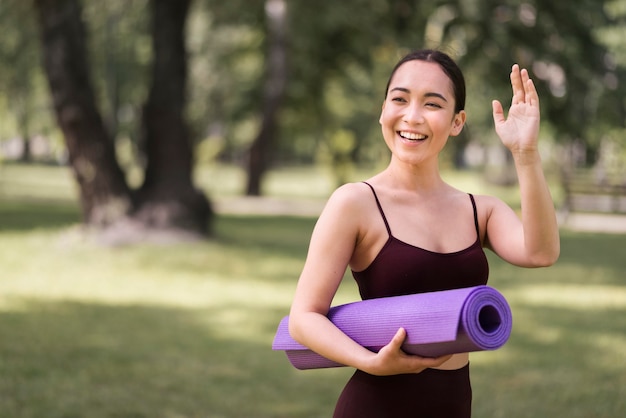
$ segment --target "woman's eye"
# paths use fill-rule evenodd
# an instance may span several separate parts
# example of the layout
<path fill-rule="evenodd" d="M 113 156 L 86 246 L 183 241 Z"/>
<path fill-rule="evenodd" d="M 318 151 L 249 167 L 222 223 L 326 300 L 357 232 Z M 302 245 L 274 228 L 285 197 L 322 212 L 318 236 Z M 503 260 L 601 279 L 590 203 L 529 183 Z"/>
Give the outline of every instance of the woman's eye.
<path fill-rule="evenodd" d="M 404 98 L 400 97 L 397 97 L 390 99 L 395 102 L 405 102 L 406 100 Z"/>
<path fill-rule="evenodd" d="M 442 106 L 436 103 L 426 103 L 426 106 L 429 107 L 438 108 L 442 108 Z"/>

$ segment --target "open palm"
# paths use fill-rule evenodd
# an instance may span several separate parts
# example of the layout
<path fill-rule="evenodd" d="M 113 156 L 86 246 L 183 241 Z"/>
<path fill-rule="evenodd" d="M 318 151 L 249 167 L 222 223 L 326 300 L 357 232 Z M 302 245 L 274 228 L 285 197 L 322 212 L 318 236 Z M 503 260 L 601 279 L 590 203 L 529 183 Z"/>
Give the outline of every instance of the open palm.
<path fill-rule="evenodd" d="M 513 66 L 510 77 L 513 93 L 512 103 L 506 118 L 502 105 L 499 101 L 494 100 L 492 104 L 493 108 L 493 115 L 496 131 L 501 140 L 506 147 L 513 152 L 520 152 L 536 150 L 540 119 L 539 99 L 534 84 L 530 78 L 526 69 L 521 70 L 517 64 Z"/>

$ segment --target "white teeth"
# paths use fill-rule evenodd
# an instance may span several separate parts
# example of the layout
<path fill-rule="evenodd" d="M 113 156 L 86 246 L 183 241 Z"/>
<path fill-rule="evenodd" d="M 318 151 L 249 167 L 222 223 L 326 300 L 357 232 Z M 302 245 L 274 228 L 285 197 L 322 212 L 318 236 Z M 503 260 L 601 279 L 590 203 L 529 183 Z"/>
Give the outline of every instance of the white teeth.
<path fill-rule="evenodd" d="M 404 138 L 412 140 L 423 140 L 427 138 L 427 136 L 414 133 L 401 131 L 400 133 L 398 134 Z"/>

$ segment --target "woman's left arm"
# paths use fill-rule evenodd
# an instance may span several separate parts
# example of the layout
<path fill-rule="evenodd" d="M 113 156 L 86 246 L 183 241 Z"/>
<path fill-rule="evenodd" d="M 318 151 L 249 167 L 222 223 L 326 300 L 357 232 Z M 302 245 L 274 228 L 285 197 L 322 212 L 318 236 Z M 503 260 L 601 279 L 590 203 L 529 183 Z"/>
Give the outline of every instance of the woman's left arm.
<path fill-rule="evenodd" d="M 551 266 L 558 259 L 560 251 L 560 239 L 554 204 L 544 174 L 538 147 L 540 117 L 539 100 L 536 89 L 526 70 L 520 69 L 517 64 L 512 67 L 511 82 L 513 93 L 512 103 L 506 118 L 500 102 L 493 100 L 493 114 L 496 131 L 501 140 L 512 154 L 518 177 L 521 196 L 521 221 L 508 206 L 497 200 L 490 207 L 487 225 L 487 245 L 503 258 L 513 264 L 529 267 Z"/>

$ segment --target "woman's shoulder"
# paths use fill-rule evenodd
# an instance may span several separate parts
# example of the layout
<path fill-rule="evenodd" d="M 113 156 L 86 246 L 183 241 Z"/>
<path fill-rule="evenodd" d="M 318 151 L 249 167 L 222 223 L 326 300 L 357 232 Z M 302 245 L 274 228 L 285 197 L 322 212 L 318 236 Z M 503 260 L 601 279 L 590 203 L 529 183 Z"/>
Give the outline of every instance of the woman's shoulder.
<path fill-rule="evenodd" d="M 499 206 L 507 206 L 502 199 L 492 195 L 476 194 L 468 193 L 473 196 L 475 200 L 477 205 L 481 206 L 484 208 L 488 208 L 492 209 Z"/>
<path fill-rule="evenodd" d="M 342 202 L 346 204 L 356 204 L 360 203 L 365 195 L 372 195 L 371 187 L 365 182 L 356 182 L 352 183 L 347 183 L 340 186 L 333 192 L 329 200 L 334 200 Z"/>
<path fill-rule="evenodd" d="M 373 199 L 372 191 L 366 183 L 362 182 L 356 182 L 354 183 L 347 183 L 340 186 L 332 193 L 327 202 L 325 207 L 324 212 L 338 213 L 348 217 L 356 217 L 362 212 L 363 208 L 369 206 L 362 203 L 368 199 Z"/>
<path fill-rule="evenodd" d="M 480 194 L 478 195 L 473 195 L 479 217 L 484 222 L 489 223 L 490 220 L 503 214 L 509 214 L 514 211 L 508 204 L 498 197 L 491 195 L 484 195 Z"/>
<path fill-rule="evenodd" d="M 345 240 L 353 245 L 357 240 L 363 229 L 368 223 L 369 210 L 368 205 L 363 203 L 368 189 L 367 184 L 355 183 L 349 183 L 338 187 L 331 195 L 327 201 L 325 206 L 316 223 L 316 236 L 326 236 L 336 244 L 340 241 Z"/>

